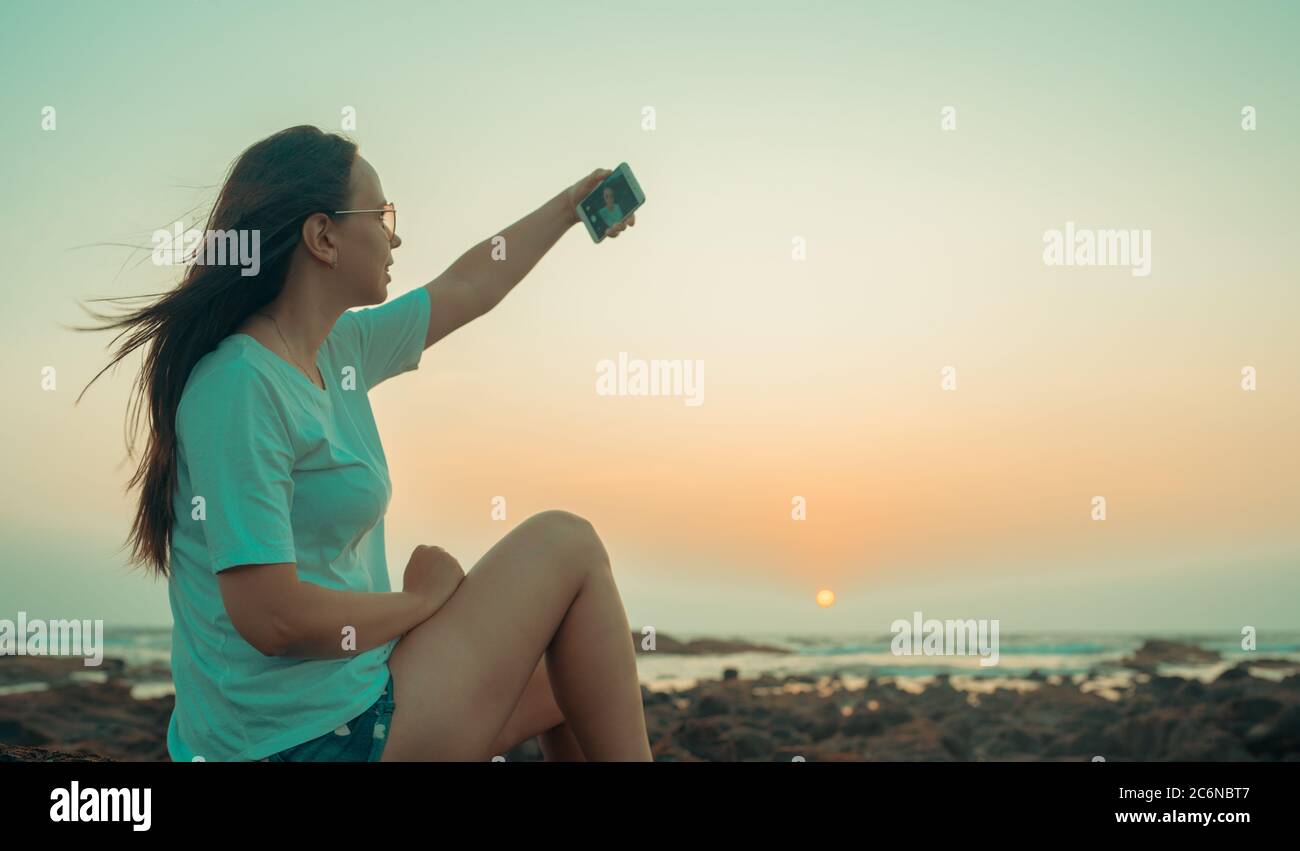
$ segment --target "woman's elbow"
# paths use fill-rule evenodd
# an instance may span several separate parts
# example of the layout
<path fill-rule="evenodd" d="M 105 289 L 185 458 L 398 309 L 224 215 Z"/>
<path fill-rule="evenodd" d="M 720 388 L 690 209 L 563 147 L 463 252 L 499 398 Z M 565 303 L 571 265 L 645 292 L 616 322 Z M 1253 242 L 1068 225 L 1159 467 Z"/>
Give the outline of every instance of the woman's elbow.
<path fill-rule="evenodd" d="M 300 608 L 294 599 L 297 581 L 295 576 L 282 570 L 268 570 L 266 566 L 249 566 L 220 573 L 222 596 L 231 624 L 237 633 L 252 647 L 266 657 L 284 656 L 297 642 L 297 619 L 293 614 Z M 294 566 L 290 564 L 282 566 L 292 572 Z"/>
<path fill-rule="evenodd" d="M 239 635 L 252 647 L 264 656 L 275 657 L 284 655 L 290 643 L 287 627 L 274 618 L 237 619 L 232 616 L 232 624 Z"/>

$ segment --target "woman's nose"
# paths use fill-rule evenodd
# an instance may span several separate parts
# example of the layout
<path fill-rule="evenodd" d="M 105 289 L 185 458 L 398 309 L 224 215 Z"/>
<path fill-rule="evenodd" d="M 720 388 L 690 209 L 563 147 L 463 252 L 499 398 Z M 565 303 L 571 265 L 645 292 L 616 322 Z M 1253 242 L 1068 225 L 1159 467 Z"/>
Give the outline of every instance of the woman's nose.
<path fill-rule="evenodd" d="M 391 242 L 391 247 L 394 248 L 400 247 L 402 243 L 401 237 L 395 234 L 394 235 Z"/>

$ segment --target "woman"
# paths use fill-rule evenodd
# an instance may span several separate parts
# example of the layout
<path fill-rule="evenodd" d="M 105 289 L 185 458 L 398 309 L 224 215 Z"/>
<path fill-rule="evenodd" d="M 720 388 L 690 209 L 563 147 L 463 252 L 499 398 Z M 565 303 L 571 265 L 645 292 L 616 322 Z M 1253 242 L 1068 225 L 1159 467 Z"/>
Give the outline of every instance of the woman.
<path fill-rule="evenodd" d="M 618 224 L 623 219 L 623 212 L 621 208 L 615 201 L 615 191 L 610 187 L 606 187 L 601 194 L 606 205 L 598 210 L 605 224 L 611 229 L 608 235 L 615 236 L 613 226 Z"/>
<path fill-rule="evenodd" d="M 450 554 L 436 546 L 417 546 L 405 569 L 402 591 L 391 592 L 385 560 L 383 519 L 392 485 L 366 392 L 385 380 L 418 367 L 423 350 L 496 305 L 578 219 L 575 207 L 610 171 L 597 169 L 503 231 L 509 259 L 493 259 L 489 239 L 470 249 L 432 282 L 385 303 L 393 249 L 403 243 L 376 171 L 344 137 L 299 125 L 250 146 L 232 166 L 206 227 L 259 239 L 260 271 L 247 277 L 238 265 L 190 265 L 179 286 L 152 304 L 102 325 L 133 331 L 108 366 L 146 345 L 135 405 L 149 405 L 148 445 L 130 485 L 141 490 L 131 535 L 132 559 L 167 577 L 174 622 L 172 665 L 177 697 L 166 740 L 172 760 L 486 760 L 535 735 L 551 760 L 650 760 L 631 632 L 603 545 L 588 521 L 557 509 L 532 516 L 499 540 L 467 574 Z"/>

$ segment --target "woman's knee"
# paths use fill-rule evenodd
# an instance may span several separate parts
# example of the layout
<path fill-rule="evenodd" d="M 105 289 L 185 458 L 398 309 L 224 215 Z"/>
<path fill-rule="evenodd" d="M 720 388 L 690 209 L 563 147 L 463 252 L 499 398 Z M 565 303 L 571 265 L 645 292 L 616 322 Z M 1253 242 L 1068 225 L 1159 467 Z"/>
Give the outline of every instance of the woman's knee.
<path fill-rule="evenodd" d="M 609 557 L 603 543 L 591 522 L 582 516 L 560 509 L 551 509 L 534 514 L 524 522 L 541 528 L 548 541 L 555 547 L 565 563 L 582 562 L 588 566 L 595 565 L 609 568 Z"/>

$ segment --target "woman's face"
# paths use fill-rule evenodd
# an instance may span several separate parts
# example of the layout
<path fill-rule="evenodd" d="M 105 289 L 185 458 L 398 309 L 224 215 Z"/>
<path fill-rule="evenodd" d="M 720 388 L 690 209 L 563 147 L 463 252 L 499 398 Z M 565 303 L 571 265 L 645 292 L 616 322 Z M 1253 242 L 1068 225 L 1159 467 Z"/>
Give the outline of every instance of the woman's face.
<path fill-rule="evenodd" d="M 603 195 L 606 206 L 612 206 L 615 198 L 615 194 L 612 188 L 606 187 L 603 192 Z"/>
<path fill-rule="evenodd" d="M 393 262 L 392 249 L 401 245 L 401 237 L 393 236 L 391 243 L 384 226 L 382 213 L 357 213 L 336 217 L 334 221 L 339 233 L 338 268 L 342 281 L 356 291 L 350 294 L 357 305 L 382 303 L 387 297 L 387 286 L 391 279 L 387 269 Z M 353 166 L 350 179 L 350 197 L 345 209 L 377 209 L 383 207 L 386 200 L 378 174 L 364 158 L 357 156 Z"/>

